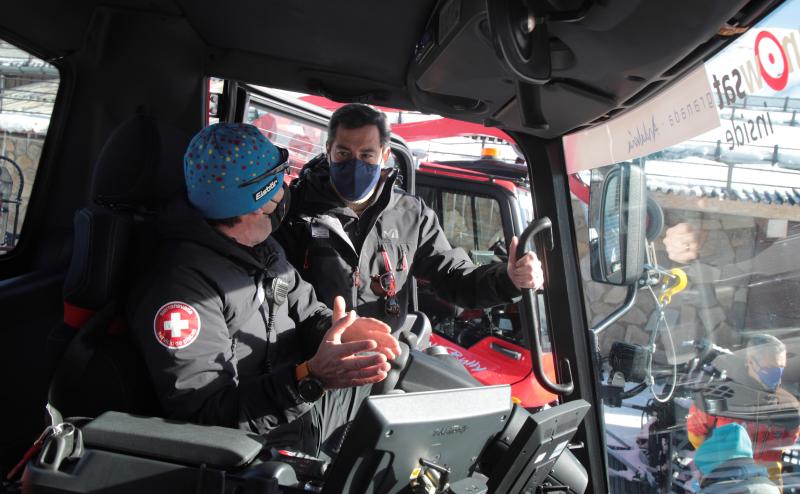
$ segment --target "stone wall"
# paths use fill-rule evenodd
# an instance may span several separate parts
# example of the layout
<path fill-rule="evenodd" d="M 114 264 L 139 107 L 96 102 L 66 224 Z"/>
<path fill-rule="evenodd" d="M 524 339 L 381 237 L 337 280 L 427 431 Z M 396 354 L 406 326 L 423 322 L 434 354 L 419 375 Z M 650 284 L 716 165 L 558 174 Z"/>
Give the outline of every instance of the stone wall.
<path fill-rule="evenodd" d="M 44 135 L 11 133 L 0 131 L 0 156 L 4 156 L 15 161 L 22 171 L 24 182 L 21 204 L 19 208 L 19 213 L 17 235 L 19 235 L 25 217 L 30 196 L 41 154 L 44 139 Z M 8 209 L 8 213 L 0 213 L 8 215 L 5 232 L 0 232 L 0 247 L 5 239 L 11 237 L 14 226 L 14 218 L 16 209 L 14 204 L 3 204 Z M 19 175 L 12 165 L 3 160 L 0 165 L 8 171 L 13 181 L 11 192 L 11 199 L 16 199 L 19 189 Z"/>

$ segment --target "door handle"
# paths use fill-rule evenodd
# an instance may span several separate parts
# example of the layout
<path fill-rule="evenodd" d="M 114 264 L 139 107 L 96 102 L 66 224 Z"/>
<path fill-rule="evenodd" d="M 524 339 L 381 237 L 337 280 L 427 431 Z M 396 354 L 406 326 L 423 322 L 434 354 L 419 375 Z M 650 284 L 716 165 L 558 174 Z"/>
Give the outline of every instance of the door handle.
<path fill-rule="evenodd" d="M 574 390 L 574 386 L 569 359 L 562 359 L 565 381 L 561 384 L 552 382 L 544 372 L 543 355 L 540 332 L 540 323 L 537 300 L 533 289 L 523 289 L 522 317 L 528 322 L 528 327 L 533 328 L 532 335 L 532 341 L 526 341 L 531 349 L 532 356 L 533 372 L 541 386 L 552 393 L 560 395 L 570 395 Z M 520 236 L 517 248 L 517 258 L 522 258 L 526 253 L 526 246 L 529 240 L 541 233 L 548 232 L 549 236 L 545 238 L 547 250 L 553 250 L 554 242 L 551 220 L 547 217 L 543 217 L 531 222 Z"/>
<path fill-rule="evenodd" d="M 522 354 L 519 352 L 503 346 L 493 342 L 490 344 L 490 348 L 495 351 L 513 359 L 518 361 L 522 359 Z"/>

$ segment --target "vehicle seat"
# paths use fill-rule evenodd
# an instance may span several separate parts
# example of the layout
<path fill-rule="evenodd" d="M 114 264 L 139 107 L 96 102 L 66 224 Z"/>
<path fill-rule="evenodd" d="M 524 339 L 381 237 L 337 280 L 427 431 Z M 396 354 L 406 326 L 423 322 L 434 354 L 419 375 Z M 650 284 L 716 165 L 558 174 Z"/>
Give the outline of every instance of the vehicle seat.
<path fill-rule="evenodd" d="M 131 277 L 148 260 L 154 249 L 154 215 L 162 209 L 168 198 L 185 192 L 182 177 L 182 157 L 189 141 L 188 135 L 149 116 L 137 116 L 120 125 L 107 140 L 96 162 L 91 185 L 91 204 L 75 212 L 73 250 L 64 285 L 64 323 L 52 331 L 48 339 L 48 354 L 53 370 L 48 401 L 65 416 L 96 416 L 107 409 L 154 415 L 159 409 L 143 359 L 127 333 L 124 322 L 124 301 Z"/>

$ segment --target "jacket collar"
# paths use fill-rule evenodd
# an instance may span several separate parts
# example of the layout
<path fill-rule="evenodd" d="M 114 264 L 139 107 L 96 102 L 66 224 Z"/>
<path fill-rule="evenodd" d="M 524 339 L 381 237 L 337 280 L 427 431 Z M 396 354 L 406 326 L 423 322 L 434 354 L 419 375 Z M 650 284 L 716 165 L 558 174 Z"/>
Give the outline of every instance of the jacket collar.
<path fill-rule="evenodd" d="M 157 220 L 157 227 L 160 237 L 167 242 L 174 241 L 186 241 L 201 245 L 251 270 L 260 270 L 268 269 L 277 260 L 277 243 L 271 237 L 255 247 L 244 246 L 210 226 L 199 212 L 188 204 L 185 198 L 180 197 L 171 201 L 166 210 Z"/>

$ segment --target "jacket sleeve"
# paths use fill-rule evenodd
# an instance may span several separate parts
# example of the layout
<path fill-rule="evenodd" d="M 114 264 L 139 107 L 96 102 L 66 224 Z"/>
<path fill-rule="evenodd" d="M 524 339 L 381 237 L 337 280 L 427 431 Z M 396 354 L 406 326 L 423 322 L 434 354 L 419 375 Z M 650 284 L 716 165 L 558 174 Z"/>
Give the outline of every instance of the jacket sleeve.
<path fill-rule="evenodd" d="M 428 280 L 442 299 L 463 307 L 472 308 L 486 308 L 511 302 L 521 294 L 509 277 L 506 270 L 506 264 L 499 262 L 476 267 L 462 248 L 453 249 L 442 230 L 435 212 L 420 201 L 419 234 L 418 245 L 412 265 L 412 274 L 419 278 Z"/>
<path fill-rule="evenodd" d="M 202 275 L 187 269 L 169 272 L 170 276 L 159 278 L 146 292 L 130 316 L 132 330 L 141 348 L 158 397 L 168 417 L 205 424 L 238 428 L 262 434 L 277 426 L 292 421 L 310 407 L 298 396 L 292 364 L 273 368 L 271 373 L 241 380 L 237 371 L 237 357 L 234 351 L 235 344 L 224 318 L 222 297 Z M 171 315 L 168 307 L 176 302 L 189 307 L 196 313 L 199 330 L 193 340 L 178 348 L 171 344 L 162 344 L 164 314 L 168 319 L 185 317 L 185 314 Z M 161 331 L 162 339 L 157 338 Z"/>
<path fill-rule="evenodd" d="M 692 404 L 687 416 L 687 431 L 688 437 L 692 445 L 696 448 L 700 446 L 703 443 L 713 427 L 714 420 L 711 416 L 700 410 L 693 404 Z"/>
<path fill-rule="evenodd" d="M 331 310 L 323 304 L 317 300 L 314 289 L 311 284 L 304 281 L 296 270 L 292 270 L 294 278 L 294 286 L 287 296 L 290 316 L 296 323 L 305 358 L 309 358 L 315 354 L 325 334 L 331 325 Z"/>

